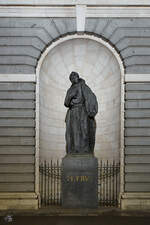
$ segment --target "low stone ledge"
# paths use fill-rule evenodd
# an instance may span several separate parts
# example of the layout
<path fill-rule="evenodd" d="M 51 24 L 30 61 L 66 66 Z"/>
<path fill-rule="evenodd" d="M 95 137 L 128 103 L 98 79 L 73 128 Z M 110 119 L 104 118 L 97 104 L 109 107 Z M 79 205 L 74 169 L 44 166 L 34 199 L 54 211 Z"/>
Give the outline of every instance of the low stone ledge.
<path fill-rule="evenodd" d="M 0 193 L 0 210 L 4 210 L 17 209 L 38 209 L 39 207 L 39 203 L 38 196 L 34 193 Z"/>

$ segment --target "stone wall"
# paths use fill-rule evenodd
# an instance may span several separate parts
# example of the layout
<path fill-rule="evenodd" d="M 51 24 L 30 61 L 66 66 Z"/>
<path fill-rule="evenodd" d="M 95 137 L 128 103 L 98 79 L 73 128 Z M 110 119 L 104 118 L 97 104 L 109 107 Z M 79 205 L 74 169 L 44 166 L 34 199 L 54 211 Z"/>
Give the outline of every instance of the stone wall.
<path fill-rule="evenodd" d="M 7 13 L 3 12 L 4 17 L 0 19 L 0 78 L 6 78 L 0 84 L 0 118 L 1 122 L 0 129 L 0 143 L 1 147 L 0 152 L 1 157 L 0 164 L 1 173 L 0 176 L 0 192 L 35 192 L 36 187 L 38 187 L 38 172 L 35 173 L 35 167 L 38 168 L 38 153 L 35 158 L 36 139 L 34 130 L 38 123 L 35 125 L 35 119 L 38 113 L 35 109 L 35 87 L 36 79 L 29 85 L 30 76 L 35 75 L 39 59 L 48 46 L 58 39 L 65 35 L 69 35 L 77 32 L 76 20 L 74 16 L 66 17 L 60 17 L 43 14 L 38 16 L 24 17 L 9 17 Z M 102 17 L 92 18 L 87 16 L 85 22 L 85 28 L 84 33 L 99 37 L 109 43 L 120 56 L 124 65 L 125 73 L 125 90 L 125 140 L 125 154 L 122 155 L 122 186 L 125 192 L 138 193 L 149 193 L 150 189 L 150 182 L 149 178 L 150 166 L 149 118 L 150 106 L 149 93 L 150 89 L 149 82 L 150 67 L 149 63 L 150 55 L 150 32 L 149 25 L 150 21 L 149 14 L 136 15 L 121 18 L 121 14 L 117 17 L 112 17 L 104 13 Z M 42 125 L 40 129 L 40 152 L 44 147 L 48 153 L 50 147 L 45 148 L 45 144 L 50 145 L 52 154 L 56 159 L 57 154 L 62 157 L 65 153 L 64 149 L 65 145 L 64 138 L 64 119 L 65 113 L 64 108 L 59 107 L 56 112 L 56 102 L 60 103 L 64 98 L 66 88 L 69 86 L 68 75 L 72 69 L 77 68 L 86 80 L 89 85 L 95 92 L 99 99 L 100 109 L 101 115 L 97 116 L 98 128 L 96 150 L 97 156 L 112 159 L 118 159 L 119 153 L 119 120 L 117 116 L 120 110 L 119 105 L 121 96 L 119 96 L 120 90 L 120 77 L 119 68 L 114 56 L 110 54 L 109 50 L 99 44 L 96 49 L 96 43 L 89 44 L 89 53 L 87 59 L 88 65 L 84 66 L 85 71 L 81 70 L 80 63 L 84 61 L 82 50 L 77 50 L 77 56 L 82 60 L 78 60 L 76 65 L 70 67 L 68 61 L 73 59 L 68 54 L 68 60 L 66 65 L 64 59 L 65 51 L 61 45 L 54 48 L 54 51 L 62 48 L 62 55 L 56 51 L 56 56 L 57 60 L 62 59 L 61 66 L 57 67 L 49 66 L 51 59 L 55 61 L 50 52 L 42 65 L 40 77 L 40 91 L 42 95 L 40 97 L 40 121 Z M 91 78 L 88 72 L 95 62 L 95 53 L 103 59 L 98 63 L 102 68 L 96 66 L 92 70 L 95 79 Z M 79 47 L 80 43 L 74 45 L 66 43 L 66 53 L 70 45 L 72 50 L 75 46 Z M 11 82 L 11 76 L 18 74 L 18 80 Z M 136 10 L 128 7 L 123 11 L 131 14 L 131 10 Z M 20 81 L 22 76 L 26 76 L 27 84 Z M 137 7 L 137 10 L 146 10 L 141 12 L 147 12 L 148 8 Z M 90 53 L 90 47 L 95 48 L 94 52 Z M 111 115 L 107 113 L 109 108 L 113 112 Z M 129 198 L 137 199 L 137 195 L 133 195 Z M 57 142 L 58 153 L 54 148 Z M 138 5 L 137 1 L 133 0 L 134 5 Z M 106 67 L 104 62 L 107 61 L 110 59 Z M 112 4 L 121 1 L 114 0 Z M 143 5 L 149 5 L 145 0 Z M 1 1 L 1 6 L 7 2 Z M 18 5 L 17 0 L 13 4 Z M 121 4 L 125 4 L 129 1 L 125 1 Z M 60 93 L 60 99 L 56 93 Z M 103 149 L 99 152 L 103 143 Z M 108 129 L 110 123 L 111 130 Z M 27 198 L 32 198 L 28 194 Z M 103 130 L 99 129 L 102 125 Z M 140 195 L 141 199 L 145 197 Z M 11 1 L 7 1 L 9 5 Z M 95 52 L 99 49 L 99 53 Z M 102 5 L 105 3 L 101 1 Z M 55 120 L 59 117 L 58 121 Z"/>

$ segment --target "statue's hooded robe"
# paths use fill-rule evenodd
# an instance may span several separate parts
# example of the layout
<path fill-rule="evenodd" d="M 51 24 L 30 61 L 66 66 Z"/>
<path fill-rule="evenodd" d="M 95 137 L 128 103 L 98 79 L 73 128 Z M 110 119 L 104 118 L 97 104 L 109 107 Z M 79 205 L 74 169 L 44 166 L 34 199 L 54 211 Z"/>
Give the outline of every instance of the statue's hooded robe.
<path fill-rule="evenodd" d="M 95 141 L 96 123 L 94 118 L 98 111 L 98 105 L 97 100 L 95 95 L 91 90 L 85 83 L 84 79 L 79 79 L 79 82 L 75 84 L 72 84 L 70 88 L 68 89 L 65 100 L 64 105 L 69 108 L 67 112 L 65 121 L 66 123 L 66 149 L 67 153 L 93 153 L 94 149 Z"/>

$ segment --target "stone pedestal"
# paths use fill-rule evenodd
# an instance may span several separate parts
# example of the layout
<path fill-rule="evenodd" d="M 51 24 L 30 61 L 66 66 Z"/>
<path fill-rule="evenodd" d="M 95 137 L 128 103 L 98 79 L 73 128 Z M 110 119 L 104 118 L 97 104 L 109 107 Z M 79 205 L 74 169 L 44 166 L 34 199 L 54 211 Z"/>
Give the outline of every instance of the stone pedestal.
<path fill-rule="evenodd" d="M 97 208 L 98 206 L 98 162 L 96 158 L 92 155 L 91 154 L 88 154 L 84 155 L 68 155 L 63 158 L 62 163 L 62 206 L 65 208 Z"/>

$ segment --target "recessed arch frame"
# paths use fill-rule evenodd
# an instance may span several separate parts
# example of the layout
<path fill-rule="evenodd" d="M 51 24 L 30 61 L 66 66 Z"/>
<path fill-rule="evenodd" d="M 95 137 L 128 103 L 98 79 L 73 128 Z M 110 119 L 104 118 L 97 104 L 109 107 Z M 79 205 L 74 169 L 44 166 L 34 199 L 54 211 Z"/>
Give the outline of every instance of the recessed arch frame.
<path fill-rule="evenodd" d="M 40 111 L 39 104 L 39 83 L 40 73 L 41 67 L 45 58 L 52 49 L 58 45 L 69 40 L 78 39 L 87 39 L 95 41 L 103 45 L 110 50 L 117 60 L 118 63 L 120 68 L 121 80 L 120 78 L 121 91 L 120 95 L 121 100 L 120 125 L 120 197 L 124 191 L 124 92 L 125 72 L 124 65 L 120 55 L 119 54 L 113 45 L 112 45 L 107 41 L 101 37 L 95 36 L 93 35 L 95 34 L 88 34 L 82 33 L 84 34 L 80 34 L 74 33 L 76 34 L 68 34 L 52 42 L 45 50 L 41 56 L 38 62 L 36 69 L 36 143 L 35 164 L 35 192 L 39 197 L 39 150 L 40 152 L 39 145 L 39 125 L 40 127 L 39 120 L 39 109 Z"/>

